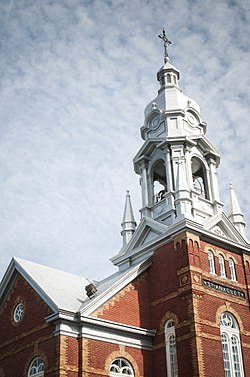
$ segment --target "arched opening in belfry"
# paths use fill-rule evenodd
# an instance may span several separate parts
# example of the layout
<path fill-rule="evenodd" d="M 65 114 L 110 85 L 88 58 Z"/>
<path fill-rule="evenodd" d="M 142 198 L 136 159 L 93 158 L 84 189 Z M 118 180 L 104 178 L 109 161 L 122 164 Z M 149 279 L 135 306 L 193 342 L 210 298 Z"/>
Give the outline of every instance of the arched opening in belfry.
<path fill-rule="evenodd" d="M 166 172 L 165 165 L 164 161 L 161 159 L 155 163 L 152 173 L 153 185 L 154 198 L 154 202 L 156 203 L 160 201 L 164 198 L 164 196 L 167 191 L 167 187 Z"/>
<path fill-rule="evenodd" d="M 198 158 L 194 157 L 193 157 L 191 161 L 192 176 L 193 182 L 193 190 L 202 197 L 209 200 L 209 196 L 208 192 L 207 181 L 206 173 L 204 165 Z"/>

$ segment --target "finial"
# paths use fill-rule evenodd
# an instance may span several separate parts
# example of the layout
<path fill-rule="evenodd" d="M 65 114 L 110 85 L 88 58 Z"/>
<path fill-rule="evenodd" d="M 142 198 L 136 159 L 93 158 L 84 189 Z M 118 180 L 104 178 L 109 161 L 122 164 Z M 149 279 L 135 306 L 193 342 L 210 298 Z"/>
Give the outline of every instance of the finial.
<path fill-rule="evenodd" d="M 161 39 L 162 39 L 164 47 L 164 64 L 168 62 L 169 62 L 169 57 L 167 51 L 167 47 L 171 44 L 172 44 L 170 40 L 167 38 L 164 27 L 163 30 L 162 34 L 160 34 L 157 36 Z"/>

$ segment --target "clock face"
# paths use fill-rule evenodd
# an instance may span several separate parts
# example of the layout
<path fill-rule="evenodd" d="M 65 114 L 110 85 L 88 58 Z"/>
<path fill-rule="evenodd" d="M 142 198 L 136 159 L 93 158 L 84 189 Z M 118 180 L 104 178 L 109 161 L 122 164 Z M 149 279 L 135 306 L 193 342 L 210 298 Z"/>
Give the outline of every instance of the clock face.
<path fill-rule="evenodd" d="M 159 124 L 160 119 L 159 115 L 156 115 L 152 117 L 150 121 L 150 127 L 151 129 L 155 129 Z"/>

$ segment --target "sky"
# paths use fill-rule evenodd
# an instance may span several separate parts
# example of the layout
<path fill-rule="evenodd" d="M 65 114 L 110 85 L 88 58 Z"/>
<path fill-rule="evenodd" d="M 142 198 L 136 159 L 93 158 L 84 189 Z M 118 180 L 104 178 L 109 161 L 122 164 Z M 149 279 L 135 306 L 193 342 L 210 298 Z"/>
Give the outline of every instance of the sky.
<path fill-rule="evenodd" d="M 134 172 L 132 160 L 144 141 L 140 137 L 144 108 L 157 95 L 158 85 L 155 75 L 163 63 L 163 47 L 158 35 L 164 27 L 172 44 L 169 48 L 170 62 L 181 71 L 180 85 L 184 93 L 199 103 L 203 119 L 207 122 L 207 136 L 220 152 L 221 162 L 218 173 L 221 199 L 225 204 L 225 212 L 228 213 L 229 193 L 229 182 L 233 183 L 245 220 L 250 228 L 250 165 L 249 161 L 250 139 L 249 118 L 250 4 L 249 0 L 177 0 L 173 1 L 163 0 L 42 0 L 0 0 L 0 278 L 2 277 L 12 257 L 19 257 L 98 280 L 117 271 L 109 260 L 122 247 L 121 226 L 126 190 L 130 191 L 135 216 L 138 223 L 141 198 L 139 178 Z M 250 239 L 249 227 L 247 233 Z"/>

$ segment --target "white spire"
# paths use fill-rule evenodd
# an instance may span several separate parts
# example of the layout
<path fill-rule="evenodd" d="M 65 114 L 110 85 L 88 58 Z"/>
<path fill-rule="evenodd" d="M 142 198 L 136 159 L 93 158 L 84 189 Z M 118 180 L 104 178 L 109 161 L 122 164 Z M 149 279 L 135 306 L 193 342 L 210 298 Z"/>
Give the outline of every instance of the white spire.
<path fill-rule="evenodd" d="M 245 223 L 243 214 L 240 208 L 239 203 L 236 196 L 235 191 L 231 182 L 229 186 L 230 190 L 230 213 L 229 218 L 232 222 L 236 228 L 241 234 L 244 237 L 246 237 L 245 232 Z"/>
<path fill-rule="evenodd" d="M 125 247 L 130 240 L 131 239 L 136 227 L 136 223 L 134 217 L 132 206 L 130 198 L 129 192 L 127 189 L 125 205 L 122 223 L 121 222 L 122 229 L 121 234 L 123 237 L 123 247 Z"/>

